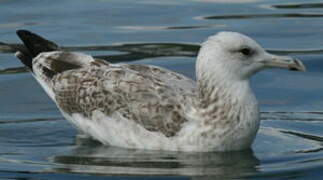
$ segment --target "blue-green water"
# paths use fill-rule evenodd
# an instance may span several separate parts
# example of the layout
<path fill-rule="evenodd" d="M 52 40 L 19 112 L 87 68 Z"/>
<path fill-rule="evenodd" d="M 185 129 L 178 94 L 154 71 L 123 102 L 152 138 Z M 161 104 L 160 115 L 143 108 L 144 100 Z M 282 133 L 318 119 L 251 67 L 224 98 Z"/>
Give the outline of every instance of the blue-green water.
<path fill-rule="evenodd" d="M 254 38 L 267 49 L 277 54 L 287 54 L 302 59 L 308 70 L 304 73 L 279 70 L 270 70 L 257 74 L 253 79 L 253 87 L 261 105 L 262 116 L 261 127 L 251 151 L 222 153 L 185 153 L 133 150 L 103 146 L 96 142 L 79 136 L 77 132 L 60 114 L 55 106 L 31 76 L 14 56 L 10 49 L 0 45 L 0 179 L 165 179 L 169 180 L 180 179 L 321 179 L 323 175 L 323 12 L 323 3 L 319 1 L 297 0 L 292 1 L 262 0 L 176 0 L 94 0 L 90 1 L 80 0 L 0 0 L 0 42 L 19 43 L 14 30 L 23 28 L 36 32 L 72 50 L 84 52 L 115 62 L 123 62 L 160 65 L 194 78 L 194 61 L 200 43 L 208 36 L 224 30 L 242 32 Z"/>

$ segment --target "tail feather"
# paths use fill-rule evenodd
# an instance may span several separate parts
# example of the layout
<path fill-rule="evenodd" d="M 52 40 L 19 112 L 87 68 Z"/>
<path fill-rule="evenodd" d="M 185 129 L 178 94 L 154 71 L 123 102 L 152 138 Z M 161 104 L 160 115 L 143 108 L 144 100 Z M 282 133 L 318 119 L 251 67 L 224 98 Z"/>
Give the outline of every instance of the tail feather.
<path fill-rule="evenodd" d="M 56 44 L 55 43 L 45 39 L 42 37 L 29 31 L 25 30 L 18 30 L 17 33 L 18 37 L 23 41 L 25 47 L 11 46 L 13 48 L 17 50 L 18 51 L 16 54 L 17 58 L 19 58 L 24 65 L 26 65 L 32 72 L 32 61 L 34 57 L 43 52 L 48 52 L 60 50 L 60 47 Z"/>

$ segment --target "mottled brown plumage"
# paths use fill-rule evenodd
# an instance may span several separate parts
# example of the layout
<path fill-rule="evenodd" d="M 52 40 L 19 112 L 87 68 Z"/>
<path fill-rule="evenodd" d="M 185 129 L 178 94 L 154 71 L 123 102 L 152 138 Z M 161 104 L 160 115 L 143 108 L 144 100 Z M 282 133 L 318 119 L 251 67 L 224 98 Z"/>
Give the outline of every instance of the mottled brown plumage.
<path fill-rule="evenodd" d="M 44 79 L 48 79 L 58 106 L 65 112 L 69 114 L 78 113 L 90 119 L 93 111 L 97 110 L 102 112 L 109 117 L 120 115 L 127 119 L 134 121 L 150 131 L 157 131 L 163 133 L 166 137 L 174 136 L 180 129 L 183 123 L 187 121 L 183 108 L 189 103 L 194 91 L 195 83 L 186 77 L 156 66 L 152 66 L 119 64 L 115 65 L 99 60 L 95 60 L 83 67 L 81 65 L 72 65 L 71 62 L 78 62 L 75 58 L 79 57 L 67 52 L 57 52 L 49 56 L 44 56 L 33 63 L 43 67 L 37 69 L 50 69 L 57 74 L 48 76 L 46 73 Z"/>

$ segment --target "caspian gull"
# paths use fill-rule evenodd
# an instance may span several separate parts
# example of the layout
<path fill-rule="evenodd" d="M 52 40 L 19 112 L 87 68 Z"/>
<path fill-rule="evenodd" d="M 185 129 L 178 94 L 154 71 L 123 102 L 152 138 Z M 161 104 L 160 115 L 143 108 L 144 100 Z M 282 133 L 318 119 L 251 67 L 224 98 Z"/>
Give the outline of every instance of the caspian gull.
<path fill-rule="evenodd" d="M 175 72 L 157 66 L 147 65 L 113 64 L 85 54 L 61 50 L 56 44 L 26 30 L 20 30 L 16 32 L 24 43 L 25 48 L 18 48 L 16 55 L 29 69 L 51 98 L 57 105 L 64 117 L 84 133 L 104 144 L 128 148 L 136 148 L 156 150 L 187 151 L 230 151 L 250 148 L 259 127 L 259 113 L 257 101 L 249 85 L 249 78 L 258 71 L 268 68 L 278 67 L 293 70 L 305 71 L 305 66 L 298 60 L 285 56 L 272 55 L 267 52 L 251 38 L 236 32 L 222 32 L 210 37 L 203 43 L 198 55 L 196 65 L 197 82 Z"/>

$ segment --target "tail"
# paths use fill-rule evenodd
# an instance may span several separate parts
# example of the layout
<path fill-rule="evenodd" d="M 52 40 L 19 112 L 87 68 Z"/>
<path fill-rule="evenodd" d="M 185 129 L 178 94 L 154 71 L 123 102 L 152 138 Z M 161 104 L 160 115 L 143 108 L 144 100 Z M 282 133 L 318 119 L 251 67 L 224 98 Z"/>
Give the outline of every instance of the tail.
<path fill-rule="evenodd" d="M 17 50 L 16 57 L 20 59 L 22 63 L 32 71 L 33 71 L 32 67 L 32 63 L 33 59 L 34 58 L 39 54 L 43 52 L 57 51 L 61 48 L 56 44 L 55 43 L 45 39 L 42 37 L 29 31 L 25 30 L 19 30 L 16 32 L 18 36 L 23 42 L 25 47 L 21 47 L 15 46 L 11 47 Z"/>

